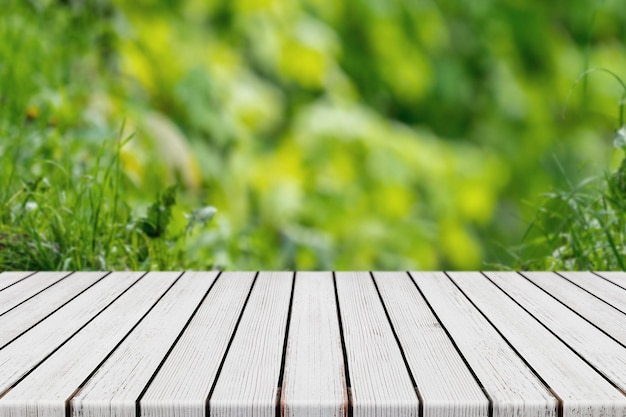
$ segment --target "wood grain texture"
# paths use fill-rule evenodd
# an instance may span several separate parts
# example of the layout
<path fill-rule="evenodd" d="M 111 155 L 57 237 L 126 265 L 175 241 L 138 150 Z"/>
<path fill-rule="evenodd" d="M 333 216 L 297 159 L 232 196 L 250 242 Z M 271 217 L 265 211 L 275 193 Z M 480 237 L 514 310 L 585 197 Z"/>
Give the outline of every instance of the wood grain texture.
<path fill-rule="evenodd" d="M 70 274 L 69 272 L 40 272 L 26 279 L 18 282 L 0 292 L 0 315 L 4 314 L 21 303 L 58 282 Z"/>
<path fill-rule="evenodd" d="M 442 324 L 449 333 L 492 401 L 494 417 L 508 417 L 512 416 L 529 417 L 556 417 L 557 401 L 549 392 L 541 381 L 510 347 L 506 342 L 480 313 L 442 272 L 425 273 L 411 272 L 411 275 Z"/>
<path fill-rule="evenodd" d="M 596 274 L 613 283 L 619 286 L 624 289 L 626 289 L 626 272 L 620 271 L 604 271 L 602 272 L 596 272 Z"/>
<path fill-rule="evenodd" d="M 0 316 L 0 347 L 4 346 L 22 333 L 27 330 L 52 313 L 60 307 L 105 276 L 105 272 L 78 272 L 71 275 L 62 281 L 24 302 L 15 308 Z"/>
<path fill-rule="evenodd" d="M 584 290 L 551 272 L 523 272 L 522 275 L 561 302 L 605 332 L 610 335 L 624 346 L 626 346 L 626 316 L 618 310 L 598 299 Z"/>
<path fill-rule="evenodd" d="M 520 278 L 519 274 L 510 272 L 498 272 L 494 273 L 487 273 L 488 278 L 510 296 L 534 317 L 548 328 L 565 343 L 591 364 L 595 368 L 626 392 L 626 349 L 603 333 L 594 326 L 541 290 L 528 281 Z M 626 411 L 626 407 L 622 410 Z"/>
<path fill-rule="evenodd" d="M 328 272 L 298 272 L 295 285 L 292 312 L 285 361 L 284 377 L 282 387 L 281 409 L 285 417 L 342 417 L 347 414 L 348 399 L 341 341 L 332 273 Z"/>
<path fill-rule="evenodd" d="M 46 360 L 22 380 L 4 396 L 0 400 L 0 417 L 65 417 L 66 403 L 88 378 L 117 346 L 178 278 L 182 273 L 151 272 L 125 293 Z"/>
<path fill-rule="evenodd" d="M 626 290 L 590 272 L 559 272 L 559 274 L 571 282 L 579 286 L 595 296 L 618 309 L 626 315 Z"/>
<path fill-rule="evenodd" d="M 425 417 L 478 416 L 487 417 L 489 401 L 447 335 L 406 272 L 374 272 L 374 277 L 390 318 L 415 379 L 423 401 L 423 413 Z"/>
<path fill-rule="evenodd" d="M 400 417 L 411 416 L 417 417 L 419 413 L 419 400 L 407 369 L 403 360 L 401 351 L 396 341 L 373 282 L 369 273 L 345 272 L 336 272 L 337 291 L 345 343 L 352 395 L 353 417 L 394 416 Z"/>
<path fill-rule="evenodd" d="M 0 291 L 32 275 L 33 272 L 9 271 L 4 272 L 0 273 Z"/>
<path fill-rule="evenodd" d="M 581 359 L 528 313 L 518 305 L 483 275 L 479 273 L 449 273 L 450 277 L 475 304 L 527 362 L 541 377 L 562 401 L 564 417 L 605 416 L 623 416 L 626 412 L 626 397 Z M 529 291 L 536 290 L 547 298 L 545 309 L 558 308 L 553 306 L 562 306 L 528 282 L 517 276 L 518 282 L 528 285 Z"/>
<path fill-rule="evenodd" d="M 383 272 L 367 273 L 295 272 L 205 272 L 135 273 L 131 272 L 21 273 L 0 273 L 0 417 L 352 417 L 560 417 L 559 400 L 563 403 L 562 417 L 626 417 L 626 312 L 626 273 L 547 273 L 429 273 Z"/>
<path fill-rule="evenodd" d="M 277 385 L 279 380 L 294 273 L 288 272 L 260 272 L 223 365 L 209 403 L 211 417 L 234 417 L 238 416 L 259 417 L 274 417 L 277 397 Z"/>
<path fill-rule="evenodd" d="M 144 274 L 138 273 L 112 273 L 21 336 L 0 350 L 0 397 L 21 378 L 35 367 L 83 326 L 91 320 L 140 278 Z"/>
<path fill-rule="evenodd" d="M 217 272 L 200 273 L 196 272 L 186 272 L 139 324 L 73 398 L 71 402 L 73 416 L 96 417 L 108 417 L 112 414 L 121 417 L 135 417 L 136 402 L 152 376 L 216 278 Z"/>
<path fill-rule="evenodd" d="M 255 272 L 224 272 L 220 276 L 173 350 L 140 401 L 142 417 L 204 417 L 207 399 L 226 349 L 254 280 Z"/>

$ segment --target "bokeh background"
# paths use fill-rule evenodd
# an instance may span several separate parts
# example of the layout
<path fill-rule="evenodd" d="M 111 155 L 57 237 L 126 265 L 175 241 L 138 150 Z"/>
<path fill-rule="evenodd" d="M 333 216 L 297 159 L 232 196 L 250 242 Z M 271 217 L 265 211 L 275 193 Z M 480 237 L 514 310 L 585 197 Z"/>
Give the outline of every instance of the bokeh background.
<path fill-rule="evenodd" d="M 616 168 L 624 154 L 613 147 L 614 132 L 620 128 L 620 104 L 624 90 L 616 76 L 626 76 L 626 9 L 621 1 L 562 0 L 542 1 L 500 0 L 0 0 L 0 100 L 1 203 L 0 253 L 6 268 L 78 268 L 385 269 L 475 269 L 515 267 L 556 250 L 538 237 L 556 223 L 528 233 L 546 192 L 570 187 L 589 176 Z M 114 188 L 90 191 L 107 166 L 120 168 Z M 137 227 L 152 213 L 168 212 L 164 230 Z M 162 197 L 171 184 L 177 184 L 175 205 Z M 97 201 L 112 216 L 99 222 Z M 161 238 L 160 249 L 136 243 Z M 604 68 L 614 73 L 598 72 L 579 78 L 589 68 Z M 49 201 L 56 202 L 47 214 L 36 214 Z M 116 233 L 98 229 L 118 225 Z"/>

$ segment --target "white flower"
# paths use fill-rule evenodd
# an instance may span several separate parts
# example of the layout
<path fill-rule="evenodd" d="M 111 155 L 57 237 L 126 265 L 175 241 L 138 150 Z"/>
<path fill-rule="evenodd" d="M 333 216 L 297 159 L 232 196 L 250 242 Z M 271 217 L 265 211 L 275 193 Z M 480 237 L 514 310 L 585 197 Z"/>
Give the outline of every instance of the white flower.
<path fill-rule="evenodd" d="M 192 217 L 198 222 L 205 223 L 209 221 L 214 217 L 217 212 L 216 208 L 212 206 L 207 206 L 196 210 L 192 213 Z"/>
<path fill-rule="evenodd" d="M 186 215 L 188 222 L 186 230 L 188 234 L 193 230 L 196 225 L 200 224 L 204 226 L 214 217 L 217 212 L 216 208 L 212 206 L 206 206 L 192 212 L 190 215 Z"/>
<path fill-rule="evenodd" d="M 622 149 L 626 149 L 626 126 L 624 126 L 616 132 L 616 135 L 614 141 L 614 146 L 617 148 Z"/>

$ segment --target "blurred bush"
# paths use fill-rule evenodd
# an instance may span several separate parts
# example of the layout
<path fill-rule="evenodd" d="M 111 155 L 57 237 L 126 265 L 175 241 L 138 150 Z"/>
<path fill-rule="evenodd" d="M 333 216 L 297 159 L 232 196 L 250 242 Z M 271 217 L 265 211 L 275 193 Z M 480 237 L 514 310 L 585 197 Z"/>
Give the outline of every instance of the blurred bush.
<path fill-rule="evenodd" d="M 27 1 L 5 0 L 9 11 L 0 16 L 4 47 L 0 46 L 0 92 L 12 100 L 12 114 L 0 116 L 7 140 L 29 111 L 37 111 L 36 120 L 54 120 L 54 127 L 43 135 L 20 135 L 22 145 L 34 149 L 57 146 L 77 158 L 87 152 L 87 137 L 96 144 L 113 135 L 125 119 L 124 137 L 136 132 L 119 157 L 128 180 L 125 197 L 140 213 L 157 193 L 175 181 L 183 186 L 182 211 L 209 204 L 220 210 L 214 225 L 188 237 L 182 267 L 337 269 L 479 269 L 487 263 L 512 264 L 509 248 L 518 242 L 540 193 L 618 160 L 610 146 L 621 90 L 611 77 L 594 76 L 571 90 L 580 73 L 590 66 L 605 66 L 618 73 L 625 68 L 626 11 L 618 0 L 569 2 L 562 0 L 532 4 L 511 0 L 465 2 L 457 0 L 161 0 Z M 24 152 L 20 162 L 32 170 L 34 156 Z"/>

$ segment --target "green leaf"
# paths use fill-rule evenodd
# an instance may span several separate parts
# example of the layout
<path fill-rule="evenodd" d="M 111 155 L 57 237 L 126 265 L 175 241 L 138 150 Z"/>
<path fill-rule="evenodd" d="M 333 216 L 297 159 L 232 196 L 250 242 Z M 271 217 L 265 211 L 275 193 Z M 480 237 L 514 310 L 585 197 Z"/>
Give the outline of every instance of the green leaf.
<path fill-rule="evenodd" d="M 148 209 L 147 217 L 139 220 L 139 227 L 146 235 L 152 238 L 163 237 L 172 218 L 172 208 L 176 203 L 176 199 L 177 185 L 168 187 L 161 195 L 158 195 L 156 200 Z"/>

